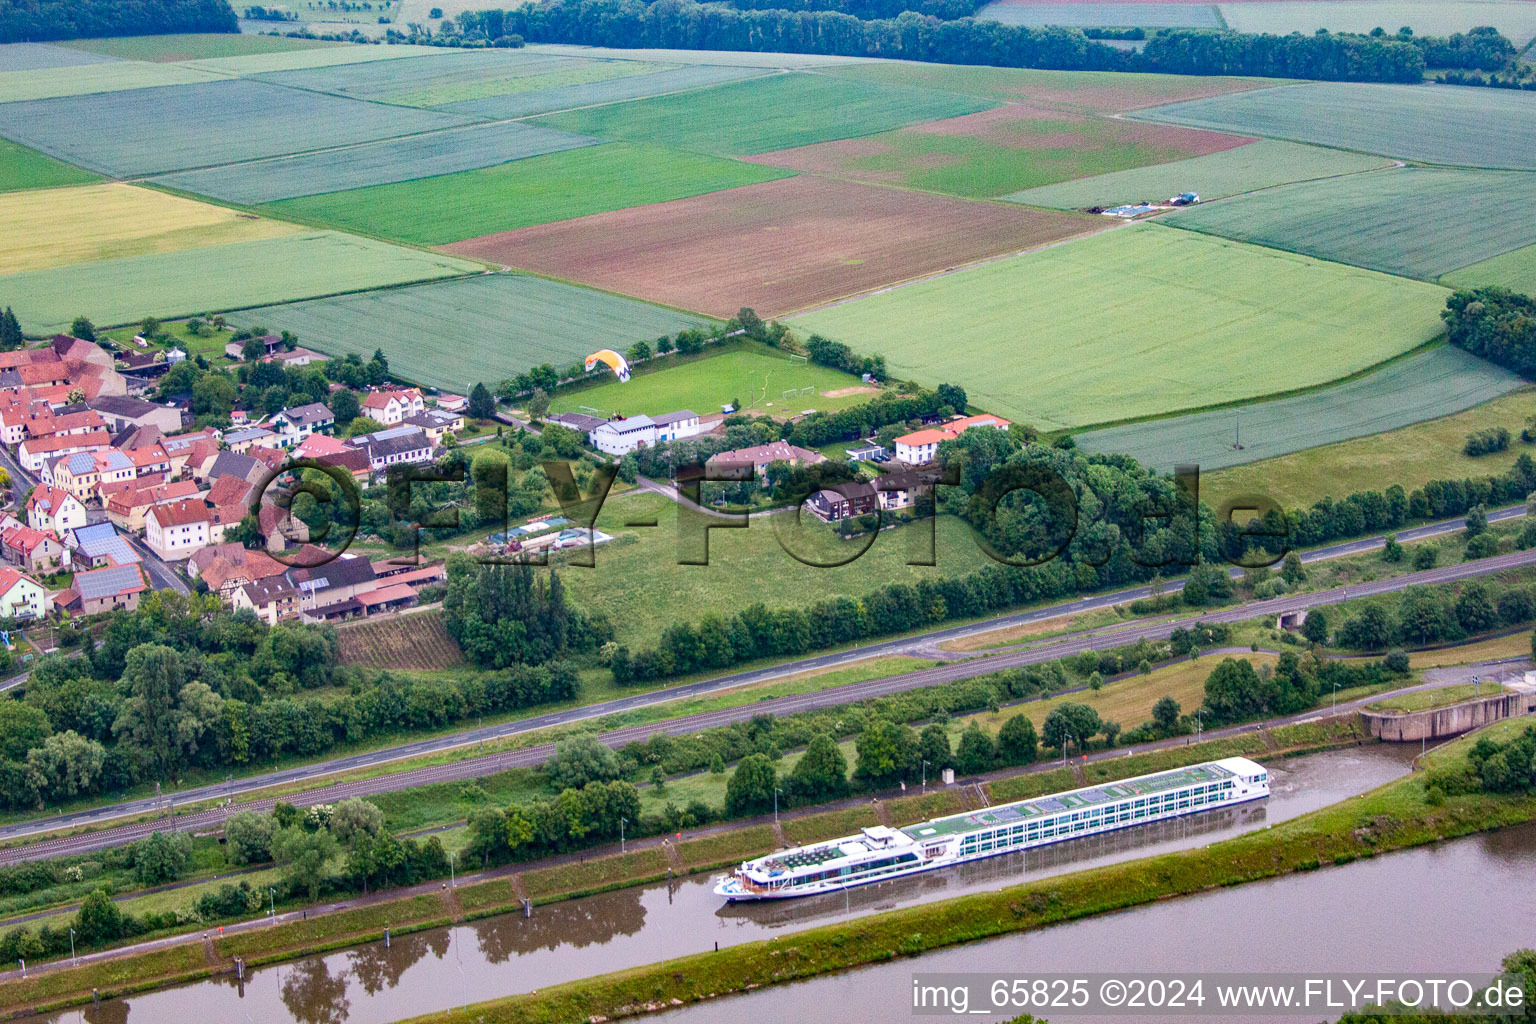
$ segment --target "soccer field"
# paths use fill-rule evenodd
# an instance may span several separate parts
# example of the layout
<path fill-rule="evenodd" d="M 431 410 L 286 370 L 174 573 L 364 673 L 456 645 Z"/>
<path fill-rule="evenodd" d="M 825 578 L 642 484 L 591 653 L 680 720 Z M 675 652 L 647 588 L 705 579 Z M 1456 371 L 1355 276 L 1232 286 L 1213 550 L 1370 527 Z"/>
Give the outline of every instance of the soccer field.
<path fill-rule="evenodd" d="M 722 405 L 739 400 L 743 408 L 772 415 L 792 415 L 808 410 L 838 410 L 868 401 L 877 390 L 863 385 L 858 377 L 789 357 L 756 344 L 688 361 L 652 370 L 642 363 L 628 383 L 613 381 L 590 388 L 558 392 L 550 406 L 555 412 L 580 412 L 596 408 L 606 415 L 655 415 L 687 408 L 704 415 L 719 410 Z"/>
<path fill-rule="evenodd" d="M 857 351 L 885 353 L 893 373 L 932 384 L 949 381 L 966 388 L 974 405 L 1048 429 L 1105 423 L 1234 401 L 1329 382 L 1413 348 L 1440 334 L 1444 288 L 1155 225 L 1143 223 L 926 280 L 795 317 L 792 325 L 846 342 Z"/>

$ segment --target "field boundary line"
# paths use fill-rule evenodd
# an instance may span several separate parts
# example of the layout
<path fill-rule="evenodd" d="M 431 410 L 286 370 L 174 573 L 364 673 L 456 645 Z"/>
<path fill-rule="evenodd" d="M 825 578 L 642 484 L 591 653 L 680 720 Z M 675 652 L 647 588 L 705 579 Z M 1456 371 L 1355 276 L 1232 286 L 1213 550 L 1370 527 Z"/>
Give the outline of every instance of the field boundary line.
<path fill-rule="evenodd" d="M 1024 249 L 983 258 L 954 266 L 941 271 L 917 276 L 882 286 L 877 289 L 855 293 L 834 300 L 798 310 L 776 314 L 772 319 L 785 320 L 837 307 L 857 300 L 887 293 L 910 285 L 941 278 L 957 273 L 998 262 L 1099 236 L 1128 226 L 1131 222 L 1123 221 L 1094 230 L 1090 230 Z M 928 194 L 943 195 L 938 193 L 924 193 Z"/>

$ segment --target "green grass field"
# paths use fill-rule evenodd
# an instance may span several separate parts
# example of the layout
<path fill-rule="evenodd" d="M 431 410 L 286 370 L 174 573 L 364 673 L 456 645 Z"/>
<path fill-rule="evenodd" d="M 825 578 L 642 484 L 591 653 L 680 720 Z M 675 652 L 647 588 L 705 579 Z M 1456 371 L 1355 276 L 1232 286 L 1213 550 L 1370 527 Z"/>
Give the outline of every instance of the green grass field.
<path fill-rule="evenodd" d="M 344 45 L 332 42 L 253 34 L 188 33 L 178 34 L 116 37 L 71 40 L 57 44 L 66 47 L 128 60 L 162 62 L 230 57 L 332 47 Z"/>
<path fill-rule="evenodd" d="M 169 86 L 185 85 L 224 80 L 226 76 L 184 65 L 114 61 L 97 64 L 28 71 L 11 71 L 0 73 L 0 102 L 4 103 Z"/>
<path fill-rule="evenodd" d="M 188 66 L 228 75 L 253 75 L 386 60 L 392 60 L 452 52 L 443 48 L 406 44 L 383 45 L 334 45 L 309 49 L 279 50 L 200 59 L 186 62 Z"/>
<path fill-rule="evenodd" d="M 1146 123 L 1088 115 L 1054 108 L 1042 110 L 1014 104 L 965 118 L 943 120 L 863 137 L 774 152 L 754 157 L 759 162 L 870 182 L 889 183 L 967 197 L 990 197 L 1046 184 L 1126 169 L 1183 160 L 1241 140 L 1197 132 L 1150 128 Z"/>
<path fill-rule="evenodd" d="M 637 62 L 589 61 L 569 60 L 562 65 L 543 71 L 511 77 L 444 83 L 396 93 L 387 97 L 388 101 L 412 106 L 438 106 L 553 88 L 558 88 L 642 75 L 672 69 L 679 65 Z"/>
<path fill-rule="evenodd" d="M 1401 26 L 1409 26 L 1419 35 L 1447 35 L 1483 25 L 1493 25 L 1520 46 L 1536 34 L 1536 6 L 1516 0 L 1342 0 L 1319 4 L 1310 0 L 1270 0 L 1266 2 L 1221 3 L 1223 17 L 1231 28 L 1244 32 L 1264 32 L 1283 35 L 1297 30 L 1307 35 L 1322 27 L 1335 32 L 1369 32 L 1380 25 L 1390 32 Z"/>
<path fill-rule="evenodd" d="M 1207 471 L 1256 462 L 1459 413 L 1525 386 L 1519 377 L 1452 346 L 1441 345 L 1391 363 L 1352 380 L 1299 395 L 1227 409 L 1143 421 L 1077 434 L 1077 445 L 1085 451 L 1129 454 L 1145 465 L 1170 473 L 1177 464 L 1196 464 Z M 1240 433 L 1242 449 L 1232 448 Z"/>
<path fill-rule="evenodd" d="M 609 499 L 598 516 L 597 527 L 621 539 L 597 549 L 594 568 L 569 570 L 562 575 L 570 595 L 584 610 L 605 613 L 614 624 L 620 641 L 635 646 L 654 644 L 666 626 L 679 621 L 693 622 L 709 612 L 726 616 L 758 601 L 770 607 L 807 606 L 834 596 L 860 597 L 885 583 L 964 574 L 990 563 L 965 524 L 954 517 L 939 517 L 935 529 L 936 566 L 907 566 L 910 539 L 903 530 L 882 532 L 866 552 L 848 565 L 822 569 L 799 562 L 781 547 L 775 530 L 784 526 L 792 549 L 813 552 L 818 561 L 831 561 L 858 551 L 863 539 L 848 544 L 832 539 L 821 523 L 811 520 L 816 529 L 803 534 L 779 516 L 750 518 L 748 528 L 708 530 L 709 565 L 680 565 L 679 505 L 658 495 L 640 494 Z M 683 526 L 689 551 L 696 550 L 705 525 L 719 522 L 685 510 Z M 655 527 L 625 527 L 626 522 L 656 521 Z"/>
<path fill-rule="evenodd" d="M 863 81 L 928 88 L 994 99 L 1055 103 L 1092 110 L 1119 111 L 1212 95 L 1249 90 L 1275 84 L 1273 80 L 1230 77 L 1211 77 L 1083 71 L 1061 71 L 909 62 L 865 63 L 829 69 L 824 74 Z"/>
<path fill-rule="evenodd" d="M 1428 279 L 1536 242 L 1536 227 L 1528 214 L 1536 202 L 1536 174 L 1444 168 L 1409 167 L 1283 186 L 1217 203 L 1185 208 L 1164 216 L 1162 223 L 1405 276 Z"/>
<path fill-rule="evenodd" d="M 1139 112 L 1136 117 L 1192 127 L 1285 139 L 1444 165 L 1523 170 L 1536 170 L 1536 94 L 1491 88 L 1318 82 L 1178 103 Z"/>
<path fill-rule="evenodd" d="M 1433 479 L 1461 479 L 1502 473 L 1530 447 L 1515 441 L 1508 451 L 1471 459 L 1461 451 L 1467 434 L 1490 427 L 1504 427 L 1515 435 L 1536 416 L 1536 395 L 1522 390 L 1455 415 L 1204 475 L 1202 479 L 1202 499 L 1216 505 L 1226 495 L 1267 494 L 1286 507 L 1308 506 L 1326 495 L 1341 499 L 1351 493 L 1400 484 L 1410 491 Z"/>
<path fill-rule="evenodd" d="M 619 143 L 539 156 L 479 170 L 278 202 L 265 207 L 269 212 L 417 244 L 437 245 L 504 231 L 652 203 L 656 203 L 788 176 L 793 172 L 645 145 Z"/>
<path fill-rule="evenodd" d="M 1274 140 L 1262 139 L 1248 145 L 1184 160 L 1104 174 L 1017 192 L 1003 197 L 1010 201 L 1051 208 L 1070 209 L 1127 204 L 1145 200 L 1160 201 L 1189 190 L 1208 200 L 1287 183 L 1360 172 L 1390 166 L 1387 159 Z"/>
<path fill-rule="evenodd" d="M 790 359 L 764 346 L 753 346 L 694 359 L 652 370 L 644 363 L 627 384 L 613 381 L 590 388 L 557 393 L 550 407 L 557 412 L 579 412 L 584 405 L 613 414 L 660 414 L 687 408 L 706 415 L 739 398 L 744 407 L 774 415 L 791 415 L 807 410 L 840 410 L 868 401 L 874 390 L 863 386 L 857 377 L 829 368 Z M 785 397 L 783 391 L 815 386 L 816 393 Z M 829 397 L 824 393 L 851 390 L 855 393 Z"/>
<path fill-rule="evenodd" d="M 0 276 L 0 288 L 28 334 L 49 333 L 66 328 L 76 315 L 86 315 L 101 327 L 130 323 L 149 315 L 166 318 L 446 277 L 480 270 L 480 265 L 454 258 L 327 231 L 309 231 L 282 237 L 166 253 L 151 254 Z M 387 333 L 370 324 L 370 332 L 382 338 Z"/>
<path fill-rule="evenodd" d="M 875 133 L 917 123 L 976 112 L 995 105 L 992 101 L 934 90 L 799 73 L 789 73 L 719 86 L 714 88 L 550 115 L 537 119 L 538 123 L 600 137 L 652 142 L 685 150 L 729 155 L 744 155 Z"/>
<path fill-rule="evenodd" d="M 230 316 L 230 322 L 243 326 L 259 323 L 272 330 L 292 330 L 306 345 L 336 356 L 356 351 L 365 358 L 382 346 L 393 371 L 406 379 L 463 393 L 478 380 L 491 384 L 548 361 L 562 370 L 600 347 L 624 349 L 634 342 L 706 323 L 700 318 L 634 300 L 533 277 L 498 274 L 409 288 L 382 290 L 249 310 Z"/>
<path fill-rule="evenodd" d="M 56 187 L 95 182 L 101 180 L 96 174 L 71 165 L 7 140 L 0 139 L 0 192 Z"/>
<path fill-rule="evenodd" d="M 1154 225 L 1133 225 L 924 281 L 792 318 L 792 325 L 844 341 L 859 351 L 881 351 L 895 373 L 933 384 L 948 381 L 965 386 L 974 405 L 1048 429 L 1110 422 L 1239 400 L 1332 381 L 1425 343 L 1442 331 L 1439 315 L 1446 293 L 1438 287 Z"/>
<path fill-rule="evenodd" d="M 1441 283 L 1457 288 L 1484 285 L 1497 285 L 1526 294 L 1536 294 L 1536 245 L 1530 245 L 1462 268 L 1441 278 Z"/>

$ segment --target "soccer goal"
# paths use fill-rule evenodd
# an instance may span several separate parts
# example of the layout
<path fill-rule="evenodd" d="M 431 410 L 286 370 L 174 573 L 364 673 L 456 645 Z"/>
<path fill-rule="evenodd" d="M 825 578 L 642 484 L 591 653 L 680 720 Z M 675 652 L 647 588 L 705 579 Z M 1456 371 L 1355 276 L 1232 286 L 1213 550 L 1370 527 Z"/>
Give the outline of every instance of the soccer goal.
<path fill-rule="evenodd" d="M 805 386 L 806 387 L 786 389 L 781 394 L 782 399 L 786 400 L 794 398 L 817 394 L 815 385 Z"/>

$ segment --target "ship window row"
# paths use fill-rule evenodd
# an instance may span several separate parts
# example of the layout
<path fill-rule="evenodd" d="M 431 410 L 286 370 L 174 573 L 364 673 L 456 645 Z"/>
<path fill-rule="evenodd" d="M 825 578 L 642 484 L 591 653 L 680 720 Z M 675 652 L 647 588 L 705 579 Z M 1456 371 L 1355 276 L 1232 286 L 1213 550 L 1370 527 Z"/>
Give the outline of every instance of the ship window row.
<path fill-rule="evenodd" d="M 960 853 L 988 852 L 1039 839 L 1064 836 L 1107 825 L 1143 819 L 1149 816 L 1222 802 L 1222 792 L 1233 787 L 1230 782 L 1196 786 L 1166 793 L 1044 819 L 966 836 L 962 841 Z"/>
<path fill-rule="evenodd" d="M 835 868 L 798 877 L 787 884 L 794 886 L 800 886 L 812 884 L 830 879 L 845 881 L 852 878 L 861 878 L 888 873 L 911 865 L 917 860 L 916 855 L 911 853 L 900 856 L 882 859 L 854 867 Z"/>

